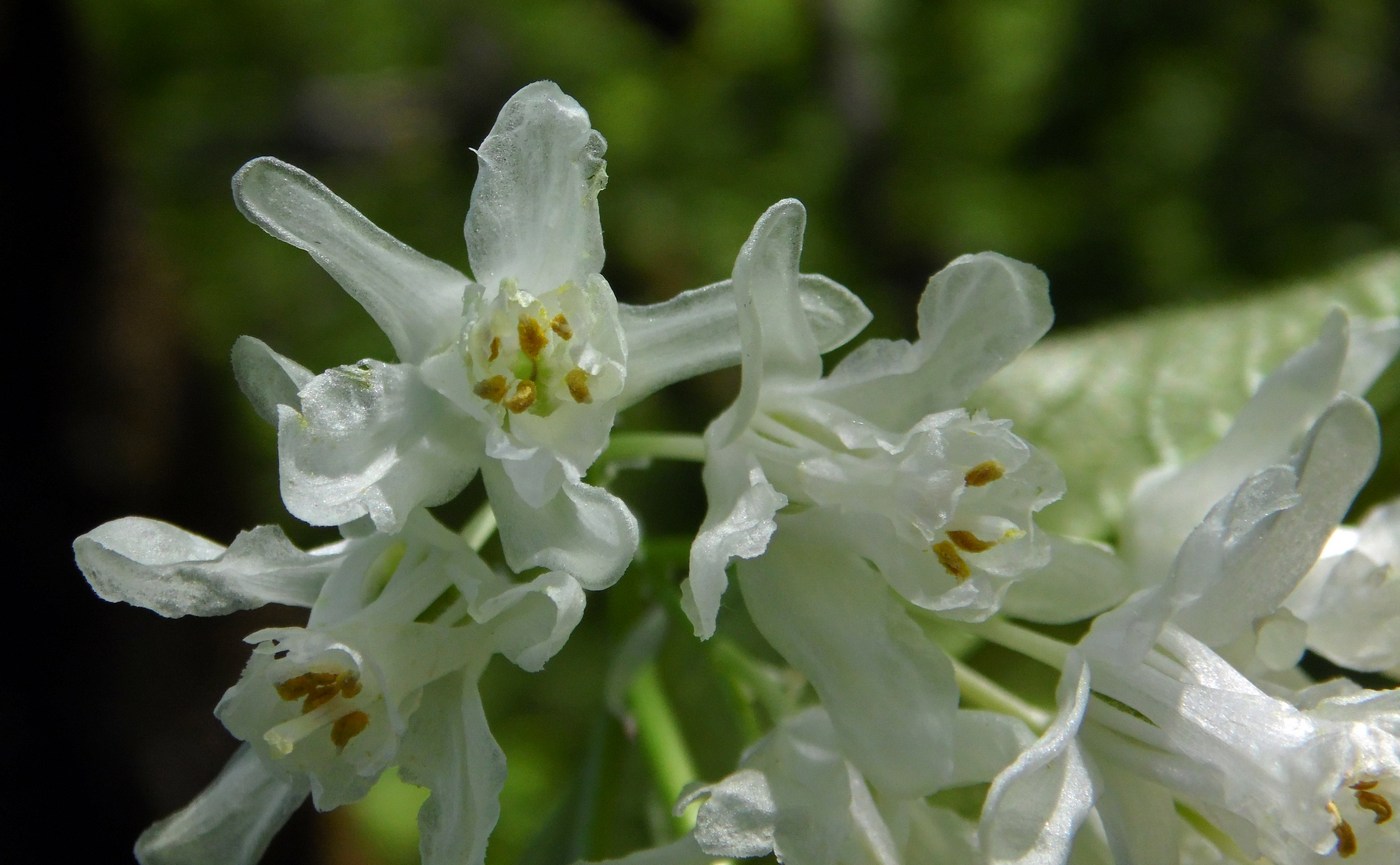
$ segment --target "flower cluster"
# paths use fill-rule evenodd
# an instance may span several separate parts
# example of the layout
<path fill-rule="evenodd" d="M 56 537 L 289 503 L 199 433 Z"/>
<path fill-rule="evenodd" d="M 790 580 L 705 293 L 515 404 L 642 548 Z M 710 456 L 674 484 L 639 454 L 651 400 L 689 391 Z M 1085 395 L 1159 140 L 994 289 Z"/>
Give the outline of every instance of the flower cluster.
<path fill-rule="evenodd" d="M 916 341 L 867 340 L 826 371 L 822 355 L 854 338 L 871 316 L 845 287 L 799 269 L 807 212 L 795 199 L 773 204 L 738 251 L 732 277 L 651 306 L 620 305 L 606 279 L 597 198 L 607 181 L 604 140 L 579 104 L 546 81 L 513 95 L 482 145 L 465 230 L 471 277 L 400 244 L 306 173 L 270 157 L 251 161 L 233 179 L 238 208 L 266 232 L 309 253 L 380 324 L 397 355 L 314 372 L 247 336 L 232 351 L 238 385 L 277 433 L 282 500 L 298 520 L 338 529 L 341 541 L 303 552 L 274 526 L 251 529 L 224 546 L 152 518 L 120 518 L 76 539 L 76 561 L 98 595 L 172 616 L 211 616 L 268 604 L 307 608 L 304 624 L 256 631 L 249 663 L 214 711 L 243 746 L 205 792 L 140 836 L 137 859 L 152 863 L 253 863 L 307 795 L 322 811 L 361 799 L 389 767 L 431 792 L 419 815 L 423 863 L 483 863 L 505 776 L 505 758 L 488 728 L 477 682 L 495 654 L 534 672 L 564 647 L 592 592 L 612 590 L 647 543 L 629 506 L 598 482 L 619 413 L 673 382 L 740 363 L 739 394 L 699 437 L 631 435 L 629 455 L 699 460 L 708 509 L 692 541 L 675 604 L 698 639 L 709 640 L 737 610 L 730 577 L 758 634 L 811 690 L 769 710 L 769 725 L 726 778 L 688 788 L 676 804 L 687 830 L 619 863 L 692 863 L 770 855 L 797 865 L 955 861 L 1049 865 L 1068 863 L 1314 862 L 1331 856 L 1392 864 L 1400 853 L 1400 693 L 1309 675 L 1311 656 L 1360 674 L 1400 675 L 1400 503 L 1379 506 L 1354 527 L 1341 524 L 1379 459 L 1379 423 L 1362 395 L 1400 349 L 1400 322 L 1330 316 L 1317 339 L 1264 379 L 1211 450 L 1144 473 L 1128 499 L 1115 544 L 1058 536 L 1037 525 L 1041 510 L 1074 495 L 1051 456 L 976 405 L 978 388 L 1040 340 L 1053 322 L 1047 279 L 1034 267 L 991 252 L 962 256 L 931 277 L 918 304 Z M 1054 705 L 1040 705 L 968 661 L 988 643 L 1014 651 L 1059 685 Z M 454 499 L 480 475 L 488 505 L 456 532 L 427 510 Z M 944 794 L 983 789 L 973 812 Z M 495 533 L 504 561 L 487 563 L 480 552 Z"/>

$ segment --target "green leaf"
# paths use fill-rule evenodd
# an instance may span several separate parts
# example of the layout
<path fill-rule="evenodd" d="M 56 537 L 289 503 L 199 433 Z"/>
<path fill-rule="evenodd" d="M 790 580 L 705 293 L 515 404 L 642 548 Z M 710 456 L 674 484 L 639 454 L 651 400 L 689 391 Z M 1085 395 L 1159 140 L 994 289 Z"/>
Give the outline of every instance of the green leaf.
<path fill-rule="evenodd" d="M 1400 315 L 1400 253 L 1389 253 L 1355 262 L 1327 276 L 1240 301 L 1153 313 L 1042 341 L 994 377 L 970 402 L 995 416 L 1013 419 L 1017 433 L 1050 454 L 1065 472 L 1069 493 L 1037 520 L 1048 529 L 1082 537 L 1112 539 L 1134 480 L 1147 468 L 1193 458 L 1218 440 L 1264 375 L 1297 350 L 1315 340 L 1324 317 L 1338 305 L 1354 315 L 1376 318 Z M 1385 379 L 1369 395 L 1384 422 L 1400 400 L 1400 391 Z"/>

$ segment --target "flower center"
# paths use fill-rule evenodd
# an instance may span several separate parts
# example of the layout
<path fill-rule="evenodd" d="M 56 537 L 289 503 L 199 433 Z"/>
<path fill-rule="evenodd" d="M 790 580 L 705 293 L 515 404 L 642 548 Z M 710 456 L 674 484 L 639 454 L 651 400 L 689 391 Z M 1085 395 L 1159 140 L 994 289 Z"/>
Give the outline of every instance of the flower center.
<path fill-rule="evenodd" d="M 1363 836 L 1369 833 L 1365 827 L 1389 823 L 1394 815 L 1393 807 L 1387 795 L 1380 789 L 1381 785 L 1379 780 L 1367 780 L 1348 785 L 1352 792 L 1356 810 L 1367 814 L 1354 814 L 1362 828 L 1359 833 Z M 1342 815 L 1341 810 L 1335 802 L 1328 802 L 1327 809 L 1333 820 L 1333 831 L 1337 839 L 1335 850 L 1340 858 L 1348 858 L 1357 853 L 1361 845 L 1357 827 Z M 1369 821 L 1360 819 L 1369 816 Z"/>
<path fill-rule="evenodd" d="M 301 713 L 303 724 L 308 720 L 318 726 L 324 723 L 330 710 L 318 711 L 336 697 L 351 699 L 361 692 L 362 686 L 357 674 L 352 671 L 322 671 L 312 670 L 289 678 L 275 685 L 278 696 L 285 701 L 302 701 Z M 331 722 L 330 738 L 339 752 L 356 736 L 365 730 L 369 723 L 369 715 L 361 710 L 353 709 L 336 716 Z M 316 718 L 307 718 L 314 713 Z"/>
<path fill-rule="evenodd" d="M 498 405 L 511 414 L 549 415 L 564 399 L 581 404 L 591 403 L 590 376 L 575 360 L 574 327 L 565 312 L 549 308 L 539 300 L 520 292 L 503 289 L 475 321 L 465 345 L 465 358 L 474 394 L 485 402 Z"/>

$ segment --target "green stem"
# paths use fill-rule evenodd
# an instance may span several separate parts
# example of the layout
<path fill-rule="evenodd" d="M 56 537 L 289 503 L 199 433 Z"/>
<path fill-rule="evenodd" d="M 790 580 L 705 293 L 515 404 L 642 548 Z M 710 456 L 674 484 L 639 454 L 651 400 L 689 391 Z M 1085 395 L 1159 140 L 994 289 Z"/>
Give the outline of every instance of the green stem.
<path fill-rule="evenodd" d="M 980 623 L 949 622 L 985 640 L 1002 646 L 1055 669 L 1062 669 L 1069 653 L 1073 646 L 1003 619 L 993 618 Z"/>
<path fill-rule="evenodd" d="M 704 462 L 706 455 L 703 437 L 688 433 L 630 432 L 614 432 L 600 460 L 611 461 L 644 458 L 666 459 L 695 462 Z"/>
<path fill-rule="evenodd" d="M 496 530 L 497 522 L 493 511 L 488 503 L 482 505 L 468 521 L 461 531 L 461 535 L 473 550 L 479 552 Z"/>
<path fill-rule="evenodd" d="M 970 703 L 1018 718 L 1023 721 L 1038 734 L 1047 728 L 1051 720 L 1051 714 L 1027 702 L 970 667 L 953 658 L 955 680 L 963 697 Z"/>
<path fill-rule="evenodd" d="M 668 804 L 675 803 L 686 785 L 697 778 L 698 774 L 685 743 L 677 718 L 664 692 L 655 664 L 648 664 L 638 675 L 628 690 L 629 707 L 636 721 L 638 737 L 660 791 Z M 672 820 L 677 833 L 683 835 L 694 827 L 699 802 L 694 804 Z"/>

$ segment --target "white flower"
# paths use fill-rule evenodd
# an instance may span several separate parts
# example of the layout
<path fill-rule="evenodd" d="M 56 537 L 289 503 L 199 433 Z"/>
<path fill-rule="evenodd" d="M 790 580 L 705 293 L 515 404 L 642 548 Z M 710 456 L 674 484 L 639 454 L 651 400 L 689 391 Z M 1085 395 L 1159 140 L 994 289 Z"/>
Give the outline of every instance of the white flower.
<path fill-rule="evenodd" d="M 570 575 L 553 571 L 519 586 L 492 572 L 463 541 L 420 510 L 411 515 L 398 535 L 370 534 L 305 554 L 291 547 L 279 531 L 265 527 L 243 534 L 227 549 L 164 523 L 132 517 L 115 521 L 79 538 L 74 545 L 79 565 L 101 596 L 152 608 L 165 615 L 212 615 L 271 602 L 311 607 L 307 626 L 263 629 L 247 638 L 257 646 L 239 682 L 228 690 L 215 712 L 234 735 L 246 742 L 218 778 L 186 808 L 150 827 L 137 843 L 138 859 L 152 863 L 255 862 L 273 835 L 308 792 L 323 811 L 362 797 L 386 767 L 397 763 L 405 779 L 433 790 L 419 815 L 425 863 L 480 862 L 498 813 L 497 795 L 504 780 L 504 758 L 487 728 L 475 683 L 494 652 L 502 652 L 526 669 L 537 669 L 556 652 L 583 614 L 583 590 Z"/>
<path fill-rule="evenodd" d="M 1056 468 L 1000 422 L 963 410 L 962 403 L 980 383 L 1046 332 L 1051 319 L 1046 279 L 1031 266 L 991 253 L 961 257 L 931 279 L 918 308 L 918 342 L 868 341 L 823 378 L 819 345 L 800 310 L 797 271 L 806 213 L 799 202 L 787 199 L 763 214 L 735 263 L 734 282 L 744 354 L 742 387 L 734 404 L 707 428 L 704 480 L 710 508 L 692 550 L 683 603 L 700 637 L 713 633 L 729 560 L 760 556 L 775 530 L 778 511 L 813 507 L 843 514 L 842 542 L 878 564 L 892 586 L 913 604 L 956 618 L 981 619 L 994 612 L 1010 583 L 1046 562 L 1050 551 L 1032 523 L 1032 513 L 1060 496 L 1064 484 Z"/>
<path fill-rule="evenodd" d="M 732 363 L 739 353 L 728 284 L 711 285 L 649 308 L 620 307 L 601 272 L 604 256 L 596 199 L 606 180 L 603 140 L 579 105 L 551 82 L 537 82 L 513 95 L 477 153 L 480 169 L 466 221 L 467 248 L 475 279 L 411 250 L 379 229 L 309 175 L 275 159 L 253 160 L 234 177 L 235 198 L 245 215 L 269 233 L 310 253 L 373 316 L 392 342 L 399 364 L 365 361 L 315 375 L 246 336 L 233 350 L 238 380 L 259 411 L 278 426 L 283 498 L 292 514 L 315 525 L 336 525 L 367 517 L 381 531 L 396 531 L 414 507 L 438 505 L 456 495 L 481 469 L 509 564 L 517 571 L 538 567 L 568 570 L 590 588 L 605 587 L 619 576 L 638 545 L 636 522 L 621 500 L 581 479 L 605 446 L 616 412 L 671 382 Z M 842 343 L 863 326 L 869 314 L 849 292 L 822 277 L 803 278 L 803 307 L 827 348 Z"/>

